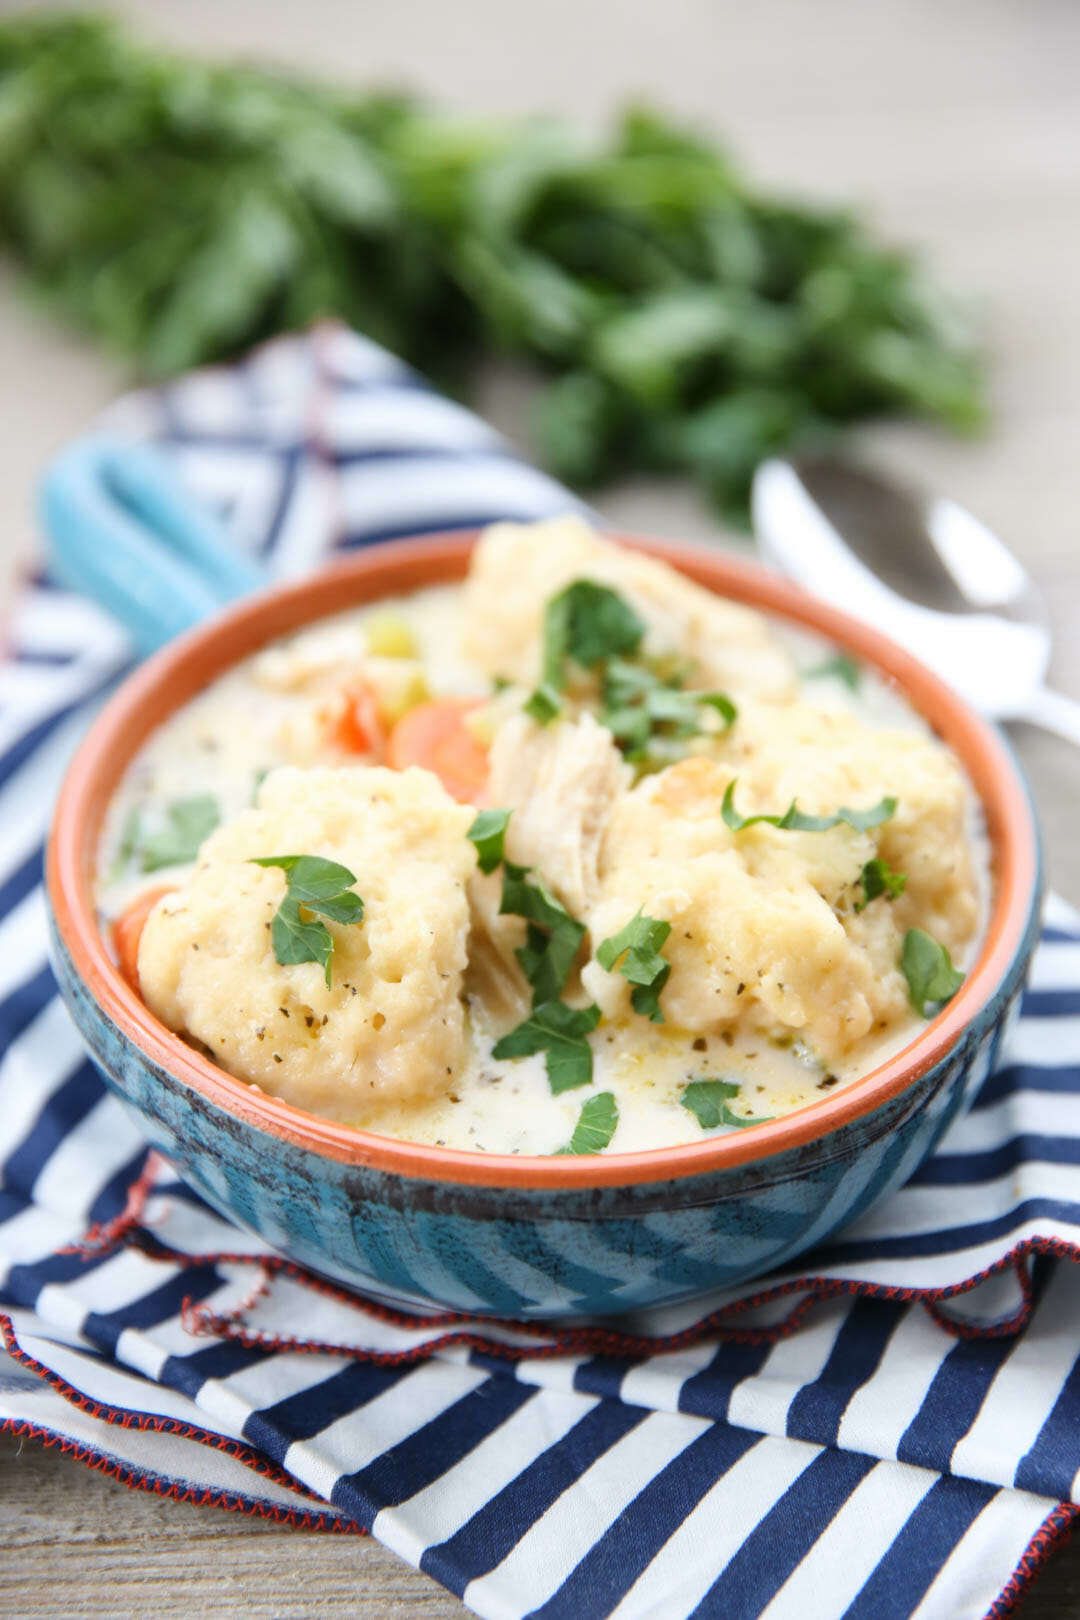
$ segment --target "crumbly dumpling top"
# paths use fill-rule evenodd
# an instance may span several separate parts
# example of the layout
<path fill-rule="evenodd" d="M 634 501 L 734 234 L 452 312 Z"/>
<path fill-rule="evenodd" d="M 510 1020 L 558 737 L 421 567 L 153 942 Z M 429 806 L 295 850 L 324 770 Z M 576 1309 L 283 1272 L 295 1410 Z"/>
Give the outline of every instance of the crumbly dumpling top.
<path fill-rule="evenodd" d="M 469 918 L 465 884 L 475 868 L 475 850 L 465 836 L 474 812 L 451 799 L 430 772 L 361 767 L 275 770 L 262 785 L 257 807 L 243 813 L 209 837 L 187 882 L 158 902 L 145 927 L 138 958 L 140 988 L 148 1005 L 169 1027 L 205 1046 L 222 1067 L 299 1106 L 333 1119 L 360 1124 L 379 1110 L 425 1104 L 447 1092 L 467 1059 L 462 992 Z M 283 871 L 252 864 L 253 858 L 299 853 L 330 859 L 352 870 L 365 912 L 361 924 L 328 923 L 334 942 L 331 986 L 315 961 L 280 966 L 271 945 L 271 921 L 287 887 Z"/>
<path fill-rule="evenodd" d="M 463 596 L 464 650 L 487 674 L 532 687 L 540 677 L 545 603 L 573 580 L 588 579 L 621 593 L 647 626 L 643 651 L 661 658 L 674 654 L 690 663 L 689 685 L 700 689 L 717 688 L 734 695 L 784 701 L 796 695 L 794 664 L 759 613 L 721 598 L 690 581 L 663 562 L 604 539 L 581 518 L 570 516 L 530 525 L 502 523 L 485 530 L 473 554 Z"/>
<path fill-rule="evenodd" d="M 749 705 L 719 750 L 723 758 L 693 757 L 641 781 L 614 809 L 600 855 L 600 896 L 588 918 L 593 945 L 622 928 L 638 909 L 673 926 L 663 953 L 673 966 L 660 1002 L 668 1024 L 696 1034 L 742 1027 L 770 1037 L 799 1036 L 827 1062 L 839 1059 L 860 1039 L 891 1024 L 907 1010 L 906 983 L 898 965 L 905 931 L 918 925 L 954 951 L 971 937 L 977 918 L 975 887 L 965 830 L 966 792 L 960 769 L 944 747 L 918 734 L 872 730 L 853 717 L 800 706 L 781 709 Z M 725 790 L 736 777 L 739 814 L 780 814 L 797 794 L 800 810 L 819 815 L 867 808 L 892 794 L 900 800 L 893 817 L 867 832 L 842 824 L 826 831 L 789 831 L 763 823 L 734 832 L 721 815 Z M 857 910 L 864 864 L 878 856 L 909 877 L 904 895 Z M 593 961 L 583 969 L 583 983 L 608 1017 L 628 1017 L 628 984 Z"/>

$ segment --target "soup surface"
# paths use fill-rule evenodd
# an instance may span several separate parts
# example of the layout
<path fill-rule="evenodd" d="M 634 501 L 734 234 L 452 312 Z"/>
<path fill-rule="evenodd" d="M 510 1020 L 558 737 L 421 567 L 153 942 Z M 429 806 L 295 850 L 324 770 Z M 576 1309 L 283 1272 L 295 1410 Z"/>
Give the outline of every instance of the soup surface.
<path fill-rule="evenodd" d="M 536 526 L 499 525 L 481 537 L 466 581 L 340 614 L 270 646 L 215 681 L 155 734 L 132 763 L 109 810 L 99 855 L 98 904 L 123 969 L 158 1018 L 233 1075 L 310 1111 L 389 1135 L 462 1149 L 517 1154 L 639 1151 L 739 1130 L 821 1099 L 899 1050 L 958 985 L 978 942 L 989 881 L 979 807 L 957 762 L 896 693 L 831 647 L 700 589 L 660 562 L 614 545 L 573 518 Z"/>

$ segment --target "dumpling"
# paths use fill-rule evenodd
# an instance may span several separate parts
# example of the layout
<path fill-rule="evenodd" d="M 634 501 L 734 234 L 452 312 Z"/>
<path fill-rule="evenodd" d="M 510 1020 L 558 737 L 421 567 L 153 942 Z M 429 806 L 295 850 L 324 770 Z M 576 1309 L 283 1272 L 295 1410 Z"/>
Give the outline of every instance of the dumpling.
<path fill-rule="evenodd" d="M 664 562 L 608 541 L 575 516 L 527 525 L 501 523 L 486 530 L 473 552 L 464 593 L 464 651 L 487 673 L 528 687 L 536 684 L 541 671 L 543 622 L 546 602 L 572 581 L 583 578 L 604 584 L 622 593 L 647 625 L 645 649 L 652 656 L 676 656 L 690 665 L 689 685 L 779 701 L 794 697 L 797 679 L 791 659 L 758 613 L 723 599 L 686 579 Z"/>
<path fill-rule="evenodd" d="M 144 929 L 137 963 L 142 994 L 150 1009 L 172 1029 L 203 1046 L 229 1072 L 307 1110 L 358 1125 L 385 1109 L 426 1104 L 448 1092 L 466 1062 L 466 1031 L 462 996 L 469 920 L 465 883 L 476 868 L 475 849 L 465 836 L 474 811 L 453 801 L 430 772 L 362 767 L 273 771 L 261 788 L 259 803 L 210 835 L 188 880 L 156 905 Z M 278 964 L 271 944 L 271 922 L 287 886 L 283 871 L 251 864 L 254 857 L 307 853 L 340 863 L 356 874 L 355 890 L 365 902 L 360 924 L 327 923 L 334 940 L 331 986 L 318 963 Z"/>
<path fill-rule="evenodd" d="M 587 917 L 593 946 L 621 929 L 639 909 L 672 925 L 663 953 L 672 967 L 660 1004 L 669 1025 L 695 1033 L 741 1029 L 776 1038 L 800 1036 L 827 1061 L 836 1061 L 869 1032 L 886 1028 L 905 1013 L 908 996 L 899 963 L 905 931 L 917 925 L 954 950 L 971 938 L 979 910 L 966 831 L 967 793 L 961 773 L 947 751 L 923 735 L 874 731 L 852 718 L 798 706 L 746 714 L 719 747 L 731 758 L 693 757 L 644 780 L 615 806 L 601 852 L 599 898 Z M 870 831 L 841 824 L 827 831 L 801 832 L 761 824 L 735 833 L 721 816 L 725 788 L 738 776 L 737 808 L 742 815 L 783 812 L 793 797 L 811 814 L 866 808 L 891 794 L 899 800 L 895 816 Z M 908 878 L 907 889 L 895 902 L 879 899 L 857 912 L 864 864 L 879 855 Z M 610 1018 L 628 1017 L 629 988 L 620 974 L 607 972 L 593 959 L 582 972 L 583 985 Z"/>

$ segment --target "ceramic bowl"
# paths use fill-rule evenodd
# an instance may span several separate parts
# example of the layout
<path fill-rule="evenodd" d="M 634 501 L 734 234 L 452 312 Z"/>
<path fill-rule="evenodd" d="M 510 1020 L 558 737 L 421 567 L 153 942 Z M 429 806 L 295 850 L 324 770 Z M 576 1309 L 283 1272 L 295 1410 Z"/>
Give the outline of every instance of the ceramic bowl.
<path fill-rule="evenodd" d="M 1001 736 L 918 662 L 881 636 L 752 565 L 700 549 L 650 546 L 688 576 L 715 591 L 827 636 L 890 679 L 961 758 L 984 804 L 991 843 L 994 893 L 985 944 L 959 992 L 907 1047 L 861 1079 L 788 1116 L 747 1130 L 687 1145 L 609 1157 L 532 1157 L 474 1154 L 405 1142 L 331 1122 L 259 1092 L 212 1065 L 158 1022 L 120 977 L 100 932 L 92 896 L 93 869 L 104 813 L 118 779 L 147 736 L 207 683 L 272 639 L 347 607 L 463 576 L 473 536 L 456 535 L 380 545 L 306 581 L 261 593 L 170 644 L 128 679 L 101 714 L 70 766 L 57 808 L 46 861 L 56 968 L 64 996 L 100 1071 L 152 1143 L 209 1203 L 302 1265 L 384 1301 L 517 1317 L 552 1318 L 616 1313 L 683 1299 L 762 1275 L 824 1239 L 908 1179 L 987 1076 L 1021 987 L 1038 928 L 1039 870 L 1036 826 L 1024 782 Z"/>

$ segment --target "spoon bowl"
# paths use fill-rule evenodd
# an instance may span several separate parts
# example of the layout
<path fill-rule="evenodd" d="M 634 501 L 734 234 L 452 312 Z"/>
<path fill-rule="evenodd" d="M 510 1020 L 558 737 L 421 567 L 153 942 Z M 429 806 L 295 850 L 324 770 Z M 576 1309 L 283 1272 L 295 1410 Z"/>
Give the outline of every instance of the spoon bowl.
<path fill-rule="evenodd" d="M 871 623 L 919 657 L 985 717 L 1002 720 L 1028 719 L 1080 744 L 1080 704 L 1045 688 L 1052 644 L 1044 601 L 1021 564 L 995 534 L 957 503 L 904 488 L 870 470 L 832 455 L 763 462 L 755 477 L 752 498 L 753 525 L 763 559 L 819 597 Z"/>

